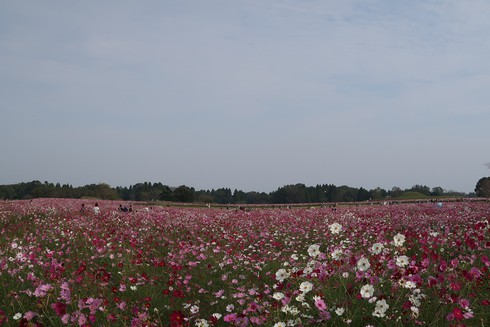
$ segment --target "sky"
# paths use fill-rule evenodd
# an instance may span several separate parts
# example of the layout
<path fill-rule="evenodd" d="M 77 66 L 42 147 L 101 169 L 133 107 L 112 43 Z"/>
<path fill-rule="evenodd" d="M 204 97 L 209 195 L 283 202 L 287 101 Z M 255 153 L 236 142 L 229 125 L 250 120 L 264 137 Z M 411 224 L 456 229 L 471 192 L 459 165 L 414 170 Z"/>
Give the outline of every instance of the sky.
<path fill-rule="evenodd" d="M 302 183 L 308 186 L 331 184 L 372 189 L 421 185 L 472 193 L 479 178 L 490 176 L 490 169 L 485 164 L 490 161 L 490 2 L 483 0 L 423 0 L 404 1 L 382 0 L 204 0 L 10 1 L 0 0 L 0 184 L 13 184 L 35 180 L 79 186 L 95 183 L 126 187 L 144 181 L 209 190 L 223 187 L 247 191 L 271 192 L 284 185 Z"/>

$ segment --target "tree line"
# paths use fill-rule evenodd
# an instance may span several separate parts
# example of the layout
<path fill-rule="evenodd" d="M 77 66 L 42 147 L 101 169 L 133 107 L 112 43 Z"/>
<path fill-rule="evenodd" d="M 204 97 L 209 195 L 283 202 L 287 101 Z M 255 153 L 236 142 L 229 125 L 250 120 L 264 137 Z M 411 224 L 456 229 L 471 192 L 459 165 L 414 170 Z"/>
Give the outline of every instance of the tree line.
<path fill-rule="evenodd" d="M 313 186 L 307 186 L 302 183 L 285 185 L 270 193 L 260 192 L 245 192 L 237 189 L 223 188 L 208 190 L 196 190 L 192 187 L 184 185 L 173 187 L 159 183 L 144 182 L 126 187 L 112 187 L 106 183 L 93 184 L 77 187 L 67 184 L 53 183 L 36 181 L 7 185 L 0 185 L 0 198 L 7 199 L 62 198 L 93 198 L 113 200 L 138 201 L 161 201 L 191 203 L 195 202 L 204 203 L 227 204 L 276 204 L 299 203 L 346 202 L 357 202 L 374 200 L 397 199 L 405 196 L 420 197 L 446 197 L 451 196 L 456 197 L 485 196 L 487 189 L 490 197 L 490 177 L 479 180 L 475 189 L 476 193 L 469 194 L 451 191 L 446 191 L 440 187 L 430 188 L 424 185 L 415 185 L 408 189 L 403 190 L 398 187 L 393 187 L 390 191 L 379 187 L 370 190 L 342 185 L 325 184 Z"/>

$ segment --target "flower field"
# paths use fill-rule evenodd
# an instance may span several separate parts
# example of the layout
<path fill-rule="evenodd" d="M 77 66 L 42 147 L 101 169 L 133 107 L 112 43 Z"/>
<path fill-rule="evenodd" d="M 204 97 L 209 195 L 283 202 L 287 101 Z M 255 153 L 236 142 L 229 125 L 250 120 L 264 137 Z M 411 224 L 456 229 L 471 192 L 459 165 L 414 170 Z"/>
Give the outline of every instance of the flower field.
<path fill-rule="evenodd" d="M 490 326 L 490 203 L 454 202 L 438 206 L 429 203 L 388 205 L 342 206 L 333 211 L 329 208 L 240 210 L 209 208 L 138 207 L 135 203 L 133 212 L 118 212 L 119 202 L 99 201 L 100 214 L 92 212 L 93 201 L 60 199 L 37 199 L 30 201 L 2 201 L 0 207 L 0 326 L 377 326 Z M 79 211 L 83 202 L 87 210 Z"/>

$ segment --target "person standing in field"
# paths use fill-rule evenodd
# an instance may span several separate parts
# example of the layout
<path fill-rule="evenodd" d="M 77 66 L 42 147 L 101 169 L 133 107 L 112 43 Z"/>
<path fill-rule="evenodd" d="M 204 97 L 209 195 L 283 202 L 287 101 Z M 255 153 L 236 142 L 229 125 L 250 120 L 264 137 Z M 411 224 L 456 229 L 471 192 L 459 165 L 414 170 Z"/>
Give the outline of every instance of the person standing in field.
<path fill-rule="evenodd" d="M 93 211 L 95 215 L 99 215 L 100 213 L 100 209 L 97 202 L 96 202 L 93 208 Z"/>

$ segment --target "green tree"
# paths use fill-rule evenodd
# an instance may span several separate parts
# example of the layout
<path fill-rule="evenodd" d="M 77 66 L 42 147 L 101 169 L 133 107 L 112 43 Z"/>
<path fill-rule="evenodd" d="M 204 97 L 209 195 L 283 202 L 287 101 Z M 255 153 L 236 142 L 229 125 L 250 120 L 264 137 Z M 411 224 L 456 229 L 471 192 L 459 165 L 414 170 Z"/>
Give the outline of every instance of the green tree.
<path fill-rule="evenodd" d="M 370 192 L 365 189 L 361 187 L 362 188 L 359 188 L 357 195 L 357 201 L 366 201 L 370 199 L 371 197 L 371 196 Z"/>
<path fill-rule="evenodd" d="M 475 192 L 478 197 L 490 197 L 490 177 L 482 177 L 477 183 L 475 188 Z"/>
<path fill-rule="evenodd" d="M 231 191 L 231 189 L 227 188 L 219 188 L 219 189 L 211 191 L 211 194 L 215 203 L 224 204 L 228 204 L 233 203 L 233 197 Z"/>
<path fill-rule="evenodd" d="M 433 187 L 431 191 L 431 195 L 434 196 L 443 196 L 444 194 L 445 193 L 443 188 L 441 187 Z"/>
<path fill-rule="evenodd" d="M 276 191 L 272 193 L 272 199 L 273 203 L 304 203 L 306 200 L 306 185 L 298 183 L 294 185 L 286 185 L 280 188 Z"/>
<path fill-rule="evenodd" d="M 195 192 L 194 188 L 191 188 L 184 185 L 181 185 L 174 190 L 173 193 L 176 201 L 181 202 L 185 202 L 189 203 L 194 201 L 194 198 Z"/>
<path fill-rule="evenodd" d="M 237 204 L 241 204 L 246 203 L 246 193 L 240 190 L 235 189 L 233 193 L 233 203 Z"/>

